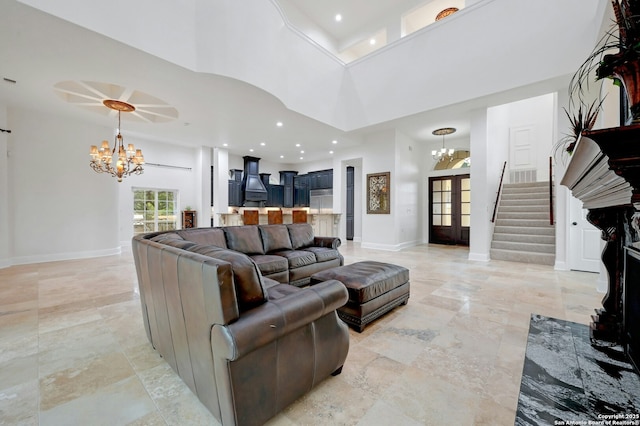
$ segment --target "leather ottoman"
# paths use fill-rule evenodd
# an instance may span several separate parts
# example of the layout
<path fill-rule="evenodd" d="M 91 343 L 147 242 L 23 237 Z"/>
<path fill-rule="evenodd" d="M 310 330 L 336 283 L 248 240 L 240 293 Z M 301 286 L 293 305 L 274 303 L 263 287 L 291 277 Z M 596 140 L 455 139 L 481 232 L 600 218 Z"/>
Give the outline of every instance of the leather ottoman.
<path fill-rule="evenodd" d="M 401 266 L 375 261 L 363 261 L 347 265 L 328 269 L 312 275 L 310 285 L 334 279 L 342 282 L 348 290 L 349 297 L 347 303 L 337 310 L 340 318 L 361 333 L 366 325 L 397 306 L 407 303 L 410 293 L 409 270 Z"/>

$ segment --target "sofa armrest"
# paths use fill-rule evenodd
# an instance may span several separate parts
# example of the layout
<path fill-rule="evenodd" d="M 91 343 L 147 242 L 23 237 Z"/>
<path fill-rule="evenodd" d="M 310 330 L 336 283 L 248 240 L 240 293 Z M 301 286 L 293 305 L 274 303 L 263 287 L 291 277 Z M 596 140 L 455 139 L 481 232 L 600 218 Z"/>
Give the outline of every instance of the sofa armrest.
<path fill-rule="evenodd" d="M 314 246 L 336 249 L 341 245 L 341 241 L 340 238 L 336 237 L 316 237 L 318 236 L 314 237 Z"/>
<path fill-rule="evenodd" d="M 264 304 L 243 313 L 237 321 L 228 325 L 214 324 L 211 330 L 211 342 L 213 354 L 231 361 L 236 360 L 260 347 L 264 346 L 297 329 L 318 319 L 344 305 L 348 299 L 348 294 L 346 288 L 341 282 L 334 280 L 329 280 L 288 295 L 276 300 L 270 300 Z"/>

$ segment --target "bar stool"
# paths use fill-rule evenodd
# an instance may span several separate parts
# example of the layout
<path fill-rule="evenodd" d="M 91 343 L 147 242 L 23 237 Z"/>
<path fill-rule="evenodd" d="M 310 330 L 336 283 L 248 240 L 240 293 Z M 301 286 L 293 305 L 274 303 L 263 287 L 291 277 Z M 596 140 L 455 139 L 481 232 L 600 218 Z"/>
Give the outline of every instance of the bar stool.
<path fill-rule="evenodd" d="M 307 212 L 304 210 L 293 210 L 292 213 L 292 219 L 293 223 L 307 223 Z"/>
<path fill-rule="evenodd" d="M 243 215 L 243 219 L 244 225 L 258 225 L 259 223 L 259 214 L 258 210 L 244 210 Z"/>
<path fill-rule="evenodd" d="M 269 210 L 268 213 L 268 224 L 282 224 L 283 222 L 283 215 L 282 210 Z"/>

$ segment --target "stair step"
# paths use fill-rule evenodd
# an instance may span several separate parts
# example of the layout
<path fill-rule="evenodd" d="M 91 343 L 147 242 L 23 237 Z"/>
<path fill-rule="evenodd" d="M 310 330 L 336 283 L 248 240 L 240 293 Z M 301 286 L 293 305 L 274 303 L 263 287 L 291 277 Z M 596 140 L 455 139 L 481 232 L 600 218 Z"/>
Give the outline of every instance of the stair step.
<path fill-rule="evenodd" d="M 555 239 L 555 228 L 551 226 L 547 225 L 547 227 L 534 227 L 536 228 L 513 226 L 508 226 L 496 225 L 494 228 L 494 234 L 514 234 L 537 235 L 554 236 Z"/>
<path fill-rule="evenodd" d="M 541 228 L 548 227 L 554 228 L 552 227 L 554 226 L 549 224 L 549 221 L 548 217 L 543 219 L 500 219 L 496 220 L 496 226 L 521 227 L 536 227 L 534 228 L 543 227 Z"/>
<path fill-rule="evenodd" d="M 499 249 L 512 251 L 516 252 L 538 253 L 542 253 L 555 254 L 555 244 L 542 244 L 527 242 L 499 241 L 494 240 L 491 245 L 491 249 Z"/>
<path fill-rule="evenodd" d="M 531 212 L 543 212 L 549 216 L 549 207 L 548 203 L 544 205 L 523 205 L 519 204 L 515 205 L 500 205 L 499 212 L 507 213 L 520 212 L 528 213 Z"/>
<path fill-rule="evenodd" d="M 493 241 L 498 241 L 521 242 L 527 243 L 550 244 L 555 244 L 555 235 L 542 235 L 520 234 L 494 233 Z"/>
<path fill-rule="evenodd" d="M 533 188 L 542 188 L 549 189 L 549 181 L 540 181 L 538 182 L 515 183 L 507 183 L 503 184 L 503 189 L 516 190 L 525 190 Z"/>
<path fill-rule="evenodd" d="M 541 202 L 541 204 L 549 202 L 549 196 L 548 192 L 544 192 L 538 193 L 534 192 L 520 193 L 507 193 L 503 192 L 501 196 L 501 200 L 537 200 Z"/>
<path fill-rule="evenodd" d="M 555 254 L 522 252 L 515 252 L 510 250 L 494 249 L 490 249 L 490 255 L 492 260 L 501 260 L 545 265 L 555 265 Z"/>
<path fill-rule="evenodd" d="M 528 199 L 509 199 L 501 198 L 498 210 L 504 206 L 548 206 L 549 202 L 548 198 L 543 199 L 545 200 L 532 198 Z"/>
<path fill-rule="evenodd" d="M 533 220 L 544 220 L 549 221 L 549 212 L 542 211 L 538 212 L 506 212 L 502 209 L 500 209 L 497 215 L 497 220 L 506 219 Z"/>

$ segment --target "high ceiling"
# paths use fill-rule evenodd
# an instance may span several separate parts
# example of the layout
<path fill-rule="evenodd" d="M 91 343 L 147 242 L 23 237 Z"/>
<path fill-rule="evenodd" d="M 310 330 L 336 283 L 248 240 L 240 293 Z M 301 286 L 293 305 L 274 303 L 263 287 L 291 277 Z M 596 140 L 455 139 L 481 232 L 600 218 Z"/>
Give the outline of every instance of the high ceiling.
<path fill-rule="evenodd" d="M 221 146 L 226 142 L 231 153 L 239 155 L 254 155 L 269 161 L 294 164 L 331 158 L 330 150 L 337 151 L 362 143 L 363 137 L 372 132 L 387 129 L 397 129 L 420 143 L 438 143 L 441 139 L 430 132 L 437 127 L 457 127 L 457 138 L 468 137 L 469 112 L 483 102 L 476 101 L 411 116 L 348 132 L 324 124 L 288 109 L 274 96 L 251 85 L 227 77 L 193 72 L 13 0 L 0 0 L 0 102 L 26 110 L 38 110 L 108 127 L 116 127 L 116 114 L 104 109 L 94 95 L 83 100 L 81 94 L 92 87 L 109 92 L 116 81 L 129 96 L 147 94 L 166 107 L 175 109 L 177 118 L 151 123 L 147 120 L 131 120 L 123 113 L 123 133 L 125 137 L 180 143 L 195 146 Z M 338 41 L 347 39 L 371 23 L 381 22 L 387 15 L 400 13 L 425 1 L 416 0 L 281 0 L 283 11 L 295 7 Z M 335 13 L 343 14 L 341 25 L 335 25 Z M 87 141 L 88 146 L 99 141 Z"/>

